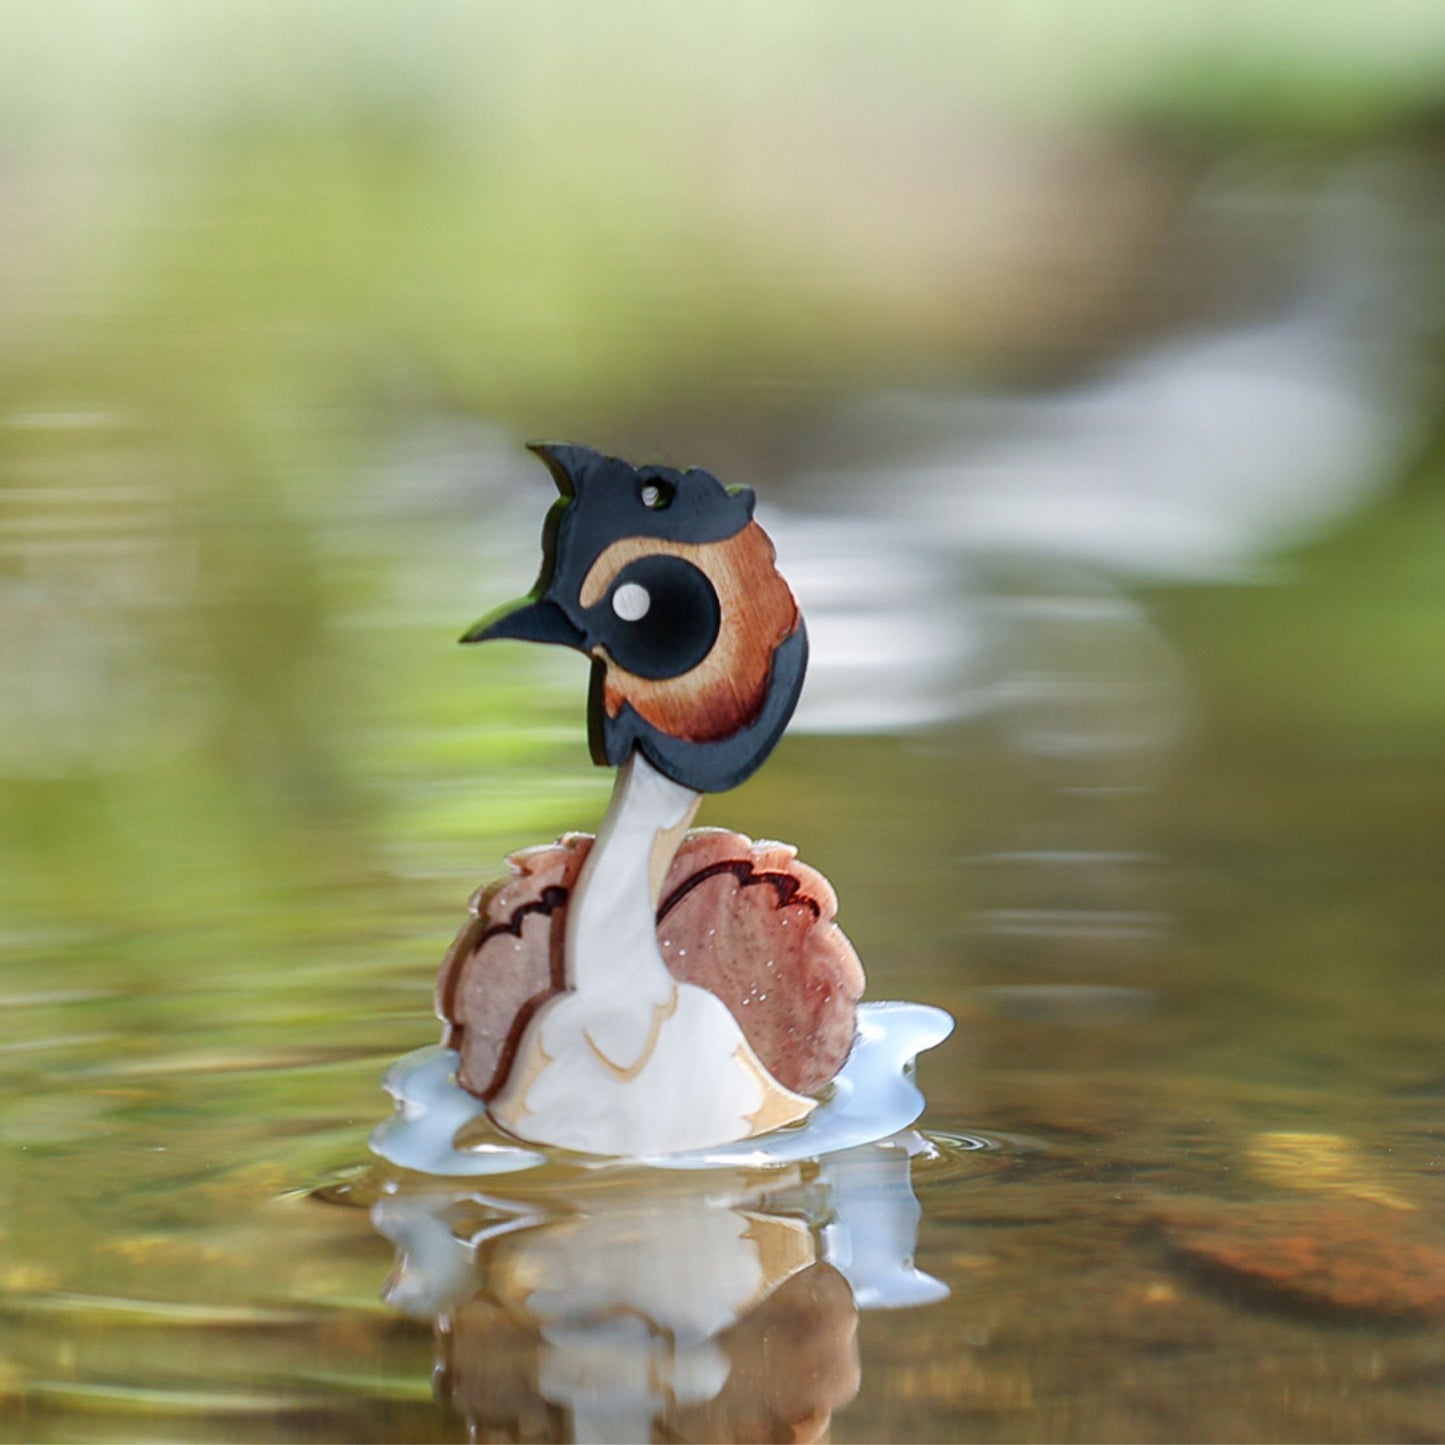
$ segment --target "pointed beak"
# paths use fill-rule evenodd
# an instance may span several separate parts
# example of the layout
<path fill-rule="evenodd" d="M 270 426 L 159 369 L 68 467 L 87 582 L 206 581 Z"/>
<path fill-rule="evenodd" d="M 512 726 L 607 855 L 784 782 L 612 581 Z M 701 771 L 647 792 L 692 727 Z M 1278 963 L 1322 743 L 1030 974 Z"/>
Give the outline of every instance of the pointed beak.
<path fill-rule="evenodd" d="M 459 639 L 461 643 L 474 643 L 500 639 L 512 639 L 564 645 L 585 650 L 587 641 L 581 630 L 574 625 L 558 605 L 550 600 L 526 598 L 519 602 L 510 604 L 482 618 Z"/>

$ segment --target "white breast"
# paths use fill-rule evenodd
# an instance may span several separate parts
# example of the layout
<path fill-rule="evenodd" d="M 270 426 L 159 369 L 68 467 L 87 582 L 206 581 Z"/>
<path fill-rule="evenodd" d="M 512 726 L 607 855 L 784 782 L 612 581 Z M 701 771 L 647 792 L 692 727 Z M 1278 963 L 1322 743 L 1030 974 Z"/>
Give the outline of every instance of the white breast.
<path fill-rule="evenodd" d="M 764 1069 L 726 1005 L 704 989 L 675 981 L 662 960 L 655 933 L 656 887 L 697 804 L 698 795 L 666 779 L 637 754 L 623 768 L 602 827 L 569 901 L 565 953 L 568 990 L 547 1001 L 529 1021 L 508 1079 L 488 1108 L 495 1122 L 523 1140 L 586 1152 L 638 1156 L 697 1149 L 744 1139 L 807 1116 L 816 1101 L 782 1088 Z"/>

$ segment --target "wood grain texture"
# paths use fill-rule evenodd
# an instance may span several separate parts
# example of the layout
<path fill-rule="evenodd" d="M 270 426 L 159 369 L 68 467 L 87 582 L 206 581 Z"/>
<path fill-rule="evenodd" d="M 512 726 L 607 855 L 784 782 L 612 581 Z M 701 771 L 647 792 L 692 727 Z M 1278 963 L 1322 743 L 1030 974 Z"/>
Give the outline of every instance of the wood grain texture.
<path fill-rule="evenodd" d="M 654 537 L 629 537 L 612 544 L 601 553 L 583 581 L 579 600 L 585 609 L 600 600 L 625 566 L 643 557 L 670 553 L 703 570 L 717 592 L 722 616 L 717 642 L 704 660 L 680 676 L 658 680 L 644 678 L 622 667 L 599 646 L 597 652 L 607 663 L 601 699 L 609 717 L 616 717 L 625 701 L 651 726 L 673 738 L 691 742 L 712 742 L 727 738 L 757 718 L 766 697 L 775 649 L 798 627 L 799 611 L 790 589 L 776 568 L 773 543 L 755 521 L 724 541 L 698 544 L 660 540 Z"/>
<path fill-rule="evenodd" d="M 508 857 L 509 875 L 481 887 L 468 902 L 470 918 L 448 950 L 439 973 L 435 997 L 436 1011 L 445 1023 L 442 1043 L 460 1052 L 458 1083 L 471 1092 L 488 1099 L 503 1084 L 526 1024 L 540 1004 L 566 986 L 563 956 L 565 905 L 592 842 L 590 835 L 568 835 L 554 844 L 520 850 Z"/>
<path fill-rule="evenodd" d="M 676 979 L 708 989 L 726 1004 L 756 1054 L 779 1084 L 803 1094 L 816 1094 L 840 1070 L 852 1046 L 864 977 L 857 955 L 835 921 L 836 897 L 826 878 L 801 862 L 787 844 L 753 841 L 728 830 L 702 829 L 687 834 L 663 883 L 658 942 L 665 962 Z M 473 916 L 447 953 L 437 985 L 437 1008 L 446 1025 L 444 1041 L 460 1053 L 459 1083 L 487 1099 L 500 1089 L 511 1069 L 523 1028 L 539 1006 L 564 988 L 562 954 L 567 898 L 593 842 L 589 835 L 571 834 L 553 844 L 512 855 L 510 877 L 477 891 L 471 906 Z"/>

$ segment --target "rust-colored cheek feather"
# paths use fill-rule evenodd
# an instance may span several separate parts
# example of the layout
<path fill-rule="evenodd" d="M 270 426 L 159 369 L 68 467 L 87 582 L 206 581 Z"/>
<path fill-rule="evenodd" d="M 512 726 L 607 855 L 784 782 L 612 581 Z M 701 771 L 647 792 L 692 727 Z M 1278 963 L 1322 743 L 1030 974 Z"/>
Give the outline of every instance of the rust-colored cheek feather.
<path fill-rule="evenodd" d="M 773 544 L 755 520 L 721 543 L 695 544 L 628 537 L 603 551 L 584 582 L 580 600 L 584 607 L 593 605 L 627 564 L 642 556 L 675 555 L 701 569 L 711 581 L 719 599 L 721 622 L 717 643 L 700 664 L 677 676 L 660 680 L 644 678 L 622 667 L 599 646 L 598 651 L 607 664 L 602 698 L 608 716 L 615 719 L 626 702 L 649 724 L 668 736 L 687 742 L 705 743 L 727 738 L 756 720 L 766 701 L 775 649 L 798 628 L 799 609 L 790 589 L 776 569 Z"/>

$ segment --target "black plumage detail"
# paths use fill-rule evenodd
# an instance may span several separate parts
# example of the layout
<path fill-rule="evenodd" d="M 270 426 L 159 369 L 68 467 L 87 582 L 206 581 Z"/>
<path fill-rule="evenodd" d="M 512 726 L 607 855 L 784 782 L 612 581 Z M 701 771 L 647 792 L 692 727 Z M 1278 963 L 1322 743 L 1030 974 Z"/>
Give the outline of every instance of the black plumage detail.
<path fill-rule="evenodd" d="M 808 649 L 806 631 L 801 619 L 796 629 L 775 651 L 764 708 L 754 722 L 722 740 L 697 743 L 675 738 L 647 723 L 625 702 L 616 718 L 608 717 L 599 700 L 606 668 L 600 662 L 594 664 L 589 711 L 589 737 L 593 758 L 614 767 L 621 766 L 636 748 L 661 773 L 699 792 L 724 792 L 742 783 L 758 769 L 776 746 L 793 715 L 807 665 Z"/>
<path fill-rule="evenodd" d="M 792 717 L 806 669 L 808 640 L 794 601 L 773 565 L 771 545 L 753 520 L 755 498 L 750 488 L 729 489 L 702 469 L 641 468 L 575 445 L 541 444 L 531 447 L 546 463 L 561 494 L 543 524 L 543 566 L 529 596 L 489 615 L 463 635 L 464 642 L 511 638 L 569 645 L 593 658 L 588 735 L 595 761 L 620 767 L 637 749 L 664 774 L 697 791 L 721 791 L 738 785 L 766 759 Z M 718 593 L 720 585 L 728 590 L 731 612 Z"/>

